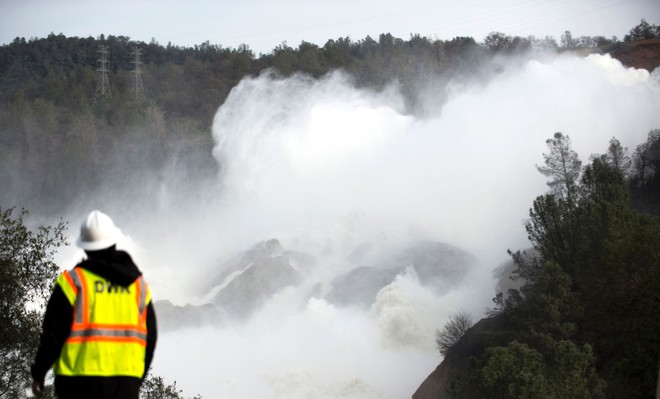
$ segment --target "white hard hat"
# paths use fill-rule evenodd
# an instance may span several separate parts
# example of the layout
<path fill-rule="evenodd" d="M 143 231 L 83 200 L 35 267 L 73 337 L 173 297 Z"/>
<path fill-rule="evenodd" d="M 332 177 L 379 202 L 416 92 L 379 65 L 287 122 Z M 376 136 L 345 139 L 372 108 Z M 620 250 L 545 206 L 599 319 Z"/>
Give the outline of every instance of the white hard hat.
<path fill-rule="evenodd" d="M 77 240 L 77 244 L 81 249 L 93 251 L 108 248 L 116 244 L 120 236 L 120 232 L 109 216 L 97 210 L 93 210 L 88 216 L 81 226 L 80 235 Z"/>

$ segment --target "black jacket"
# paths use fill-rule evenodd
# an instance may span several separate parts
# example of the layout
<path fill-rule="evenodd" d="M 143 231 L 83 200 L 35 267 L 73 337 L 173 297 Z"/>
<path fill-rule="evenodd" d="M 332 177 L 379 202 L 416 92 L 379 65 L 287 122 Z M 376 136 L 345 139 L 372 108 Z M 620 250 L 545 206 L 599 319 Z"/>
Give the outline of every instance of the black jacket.
<path fill-rule="evenodd" d="M 34 380 L 43 381 L 47 372 L 60 355 L 63 346 L 69 335 L 73 320 L 73 309 L 60 287 L 56 285 L 47 305 L 44 318 L 40 344 L 35 361 L 31 368 L 31 373 Z M 130 285 L 142 274 L 126 252 L 114 250 L 114 247 L 108 250 L 89 252 L 89 257 L 75 267 L 81 267 L 106 279 L 113 283 L 126 287 Z M 145 362 L 145 375 L 149 368 L 152 360 L 157 338 L 157 327 L 155 313 L 151 301 L 147 308 L 147 340 Z M 80 377 L 86 380 L 102 379 L 104 384 L 108 384 L 107 377 Z M 58 383 L 57 378 L 74 379 L 79 377 L 56 377 L 56 391 Z M 110 380 L 120 380 L 123 378 L 114 378 Z"/>

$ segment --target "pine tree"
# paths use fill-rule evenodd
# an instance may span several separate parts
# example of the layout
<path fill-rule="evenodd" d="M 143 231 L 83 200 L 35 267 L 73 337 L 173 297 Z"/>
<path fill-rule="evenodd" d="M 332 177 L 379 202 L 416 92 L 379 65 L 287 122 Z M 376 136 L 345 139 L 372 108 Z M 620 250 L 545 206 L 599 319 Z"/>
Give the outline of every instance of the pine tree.
<path fill-rule="evenodd" d="M 536 166 L 538 171 L 544 175 L 550 178 L 547 184 L 551 188 L 551 192 L 567 200 L 569 207 L 573 206 L 575 201 L 575 187 L 580 175 L 582 162 L 580 161 L 576 152 L 572 150 L 570 139 L 568 135 L 564 135 L 560 132 L 556 132 L 553 138 L 546 140 L 546 144 L 550 150 L 549 154 L 544 153 L 544 166 Z"/>

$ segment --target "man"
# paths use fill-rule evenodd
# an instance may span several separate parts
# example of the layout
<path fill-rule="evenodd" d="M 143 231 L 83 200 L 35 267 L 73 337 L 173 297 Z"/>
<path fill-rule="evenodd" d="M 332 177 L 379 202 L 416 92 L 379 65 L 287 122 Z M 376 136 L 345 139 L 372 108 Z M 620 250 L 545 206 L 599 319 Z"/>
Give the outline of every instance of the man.
<path fill-rule="evenodd" d="M 82 224 L 77 245 L 86 251 L 87 258 L 71 270 L 60 274 L 46 308 L 40 344 L 35 361 L 31 368 L 33 393 L 38 396 L 43 393 L 45 375 L 52 365 L 54 370 L 56 395 L 61 399 L 90 398 L 138 398 L 140 385 L 150 366 L 157 338 L 156 318 L 151 301 L 151 293 L 140 271 L 126 252 L 116 250 L 116 243 L 121 234 L 107 214 L 94 210 Z"/>

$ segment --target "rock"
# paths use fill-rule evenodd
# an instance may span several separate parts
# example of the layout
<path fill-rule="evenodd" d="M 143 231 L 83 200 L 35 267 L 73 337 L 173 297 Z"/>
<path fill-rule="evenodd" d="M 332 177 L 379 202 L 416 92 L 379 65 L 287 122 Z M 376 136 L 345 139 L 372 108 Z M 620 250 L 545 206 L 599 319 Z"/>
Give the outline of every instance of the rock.
<path fill-rule="evenodd" d="M 415 270 L 422 284 L 433 289 L 438 293 L 444 293 L 453 286 L 460 282 L 467 273 L 476 263 L 476 259 L 470 254 L 460 249 L 444 243 L 427 241 L 421 241 L 402 251 L 393 258 L 393 267 L 404 267 L 412 266 Z"/>
<path fill-rule="evenodd" d="M 277 239 L 272 239 L 267 241 L 262 241 L 256 244 L 249 249 L 238 254 L 230 258 L 219 267 L 220 273 L 209 280 L 208 290 L 220 284 L 228 278 L 232 274 L 239 272 L 255 261 L 272 257 L 280 254 L 285 250 Z"/>
<path fill-rule="evenodd" d="M 270 240 L 259 243 L 243 253 L 227 262 L 218 278 L 214 281 L 217 291 L 210 301 L 230 317 L 234 319 L 245 319 L 262 306 L 276 293 L 286 287 L 299 285 L 303 280 L 306 274 L 316 262 L 313 256 L 298 252 L 285 250 L 277 240 Z"/>
<path fill-rule="evenodd" d="M 393 282 L 397 275 L 405 273 L 408 268 L 412 268 L 416 272 L 421 284 L 431 289 L 438 294 L 442 294 L 460 282 L 474 265 L 476 260 L 472 255 L 460 249 L 443 243 L 427 241 L 420 241 L 393 253 L 382 253 L 378 256 L 373 254 L 379 247 L 372 244 L 366 244 L 359 247 L 348 259 L 375 262 L 370 266 L 362 265 L 334 279 L 331 284 L 331 289 L 325 297 L 329 302 L 343 306 L 353 305 L 363 307 L 369 307 L 374 301 L 378 292 L 383 288 Z"/>
<path fill-rule="evenodd" d="M 286 257 L 279 256 L 272 258 L 262 259 L 252 263 L 242 272 L 236 276 L 222 289 L 218 293 L 212 301 L 231 316 L 240 318 L 244 318 L 263 305 L 274 294 L 283 288 L 289 286 L 297 286 L 302 280 L 303 274 L 293 268 Z"/>
<path fill-rule="evenodd" d="M 356 268 L 349 272 L 334 279 L 332 283 L 332 288 L 325 298 L 329 302 L 341 306 L 355 305 L 364 308 L 368 308 L 375 300 L 378 291 L 392 282 L 399 273 L 404 271 L 400 268 L 382 269 L 362 266 Z"/>

